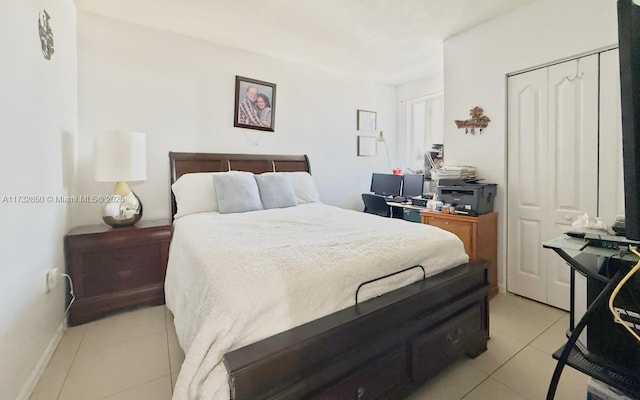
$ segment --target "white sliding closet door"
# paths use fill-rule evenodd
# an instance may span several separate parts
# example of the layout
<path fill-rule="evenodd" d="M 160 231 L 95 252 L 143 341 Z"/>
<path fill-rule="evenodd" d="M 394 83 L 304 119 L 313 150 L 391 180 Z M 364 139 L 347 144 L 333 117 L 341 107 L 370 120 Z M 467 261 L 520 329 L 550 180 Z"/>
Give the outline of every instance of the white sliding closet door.
<path fill-rule="evenodd" d="M 508 269 L 507 290 L 564 309 L 569 309 L 569 267 L 552 251 L 543 249 L 541 243 L 568 231 L 576 218 L 586 212 L 593 216 L 597 212 L 598 134 L 598 55 L 594 55 L 509 77 L 508 106 Z"/>
<path fill-rule="evenodd" d="M 507 290 L 540 301 L 546 301 L 546 281 L 547 273 L 541 260 L 542 254 L 541 242 L 544 235 L 545 203 L 546 203 L 548 154 L 547 149 L 547 69 L 545 68 L 510 77 L 508 81 L 508 230 Z"/>
<path fill-rule="evenodd" d="M 549 67 L 549 120 L 548 131 L 549 177 L 548 203 L 550 215 L 544 240 L 552 239 L 572 229 L 571 224 L 585 212 L 594 218 L 597 214 L 598 193 L 597 189 L 598 165 L 598 54 Z M 542 261 L 548 268 L 547 291 L 547 304 L 568 310 L 570 305 L 570 268 L 554 251 L 544 250 Z M 573 80 L 567 79 L 574 77 L 577 73 L 579 77 Z"/>
<path fill-rule="evenodd" d="M 607 223 L 611 225 L 617 215 L 624 216 L 624 192 L 622 146 L 622 128 L 621 121 L 619 60 L 618 49 L 600 53 L 600 138 L 599 157 L 600 161 L 599 176 L 599 194 L 598 215 Z"/>

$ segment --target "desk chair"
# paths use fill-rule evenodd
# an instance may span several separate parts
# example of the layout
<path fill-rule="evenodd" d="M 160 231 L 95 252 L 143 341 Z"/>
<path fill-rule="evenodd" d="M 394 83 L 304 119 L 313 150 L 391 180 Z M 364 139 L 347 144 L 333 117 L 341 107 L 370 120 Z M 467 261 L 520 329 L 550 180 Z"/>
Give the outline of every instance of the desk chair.
<path fill-rule="evenodd" d="M 390 208 L 387 204 L 385 199 L 383 196 L 367 193 L 362 193 L 362 199 L 365 205 L 364 212 L 374 214 L 385 217 L 391 217 L 391 213 Z"/>

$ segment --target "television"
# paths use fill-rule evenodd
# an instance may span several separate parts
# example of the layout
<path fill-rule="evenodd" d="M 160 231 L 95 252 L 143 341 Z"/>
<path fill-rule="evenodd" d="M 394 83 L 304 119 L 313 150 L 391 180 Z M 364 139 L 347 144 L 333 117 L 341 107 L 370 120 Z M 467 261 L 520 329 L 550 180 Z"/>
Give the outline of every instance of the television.
<path fill-rule="evenodd" d="M 420 174 L 407 174 L 403 176 L 402 196 L 409 197 L 422 196 L 424 188 L 424 175 Z"/>
<path fill-rule="evenodd" d="M 372 173 L 371 192 L 381 195 L 388 196 L 399 196 L 401 192 L 402 180 L 403 179 L 401 175 L 384 174 L 378 173 Z"/>
<path fill-rule="evenodd" d="M 632 0 L 618 0 L 618 28 L 621 93 L 624 187 L 625 195 L 625 234 L 628 239 L 640 242 L 640 87 L 640 6 L 635 4 Z"/>

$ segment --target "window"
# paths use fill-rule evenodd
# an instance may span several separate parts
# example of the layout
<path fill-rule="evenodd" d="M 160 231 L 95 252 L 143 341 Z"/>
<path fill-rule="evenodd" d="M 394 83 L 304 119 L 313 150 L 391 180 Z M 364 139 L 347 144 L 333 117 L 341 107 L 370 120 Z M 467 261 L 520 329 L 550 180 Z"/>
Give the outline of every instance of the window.
<path fill-rule="evenodd" d="M 407 105 L 407 146 L 406 153 L 407 167 L 413 169 L 424 169 L 425 153 L 431 149 L 433 144 L 443 144 L 444 122 L 444 93 L 440 92 L 432 95 L 426 96 L 409 101 Z"/>

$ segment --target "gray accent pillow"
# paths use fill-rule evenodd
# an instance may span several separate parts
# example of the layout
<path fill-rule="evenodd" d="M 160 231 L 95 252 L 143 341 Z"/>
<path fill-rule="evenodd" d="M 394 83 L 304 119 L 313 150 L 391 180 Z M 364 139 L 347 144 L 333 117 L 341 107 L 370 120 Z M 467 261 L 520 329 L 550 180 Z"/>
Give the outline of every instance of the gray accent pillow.
<path fill-rule="evenodd" d="M 212 177 L 215 189 L 220 214 L 229 213 L 236 213 L 250 211 L 262 210 L 263 208 L 260 198 L 258 187 L 252 173 L 236 171 L 231 171 L 227 173 L 215 175 Z"/>
<path fill-rule="evenodd" d="M 259 175 L 255 175 L 255 180 L 257 183 L 260 195 L 264 209 L 281 208 L 296 206 L 297 204 L 296 197 L 290 177 L 286 175 L 275 173 L 264 173 Z"/>

